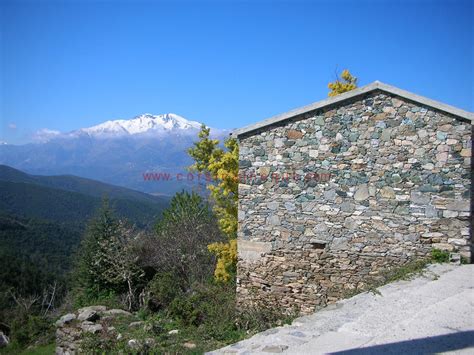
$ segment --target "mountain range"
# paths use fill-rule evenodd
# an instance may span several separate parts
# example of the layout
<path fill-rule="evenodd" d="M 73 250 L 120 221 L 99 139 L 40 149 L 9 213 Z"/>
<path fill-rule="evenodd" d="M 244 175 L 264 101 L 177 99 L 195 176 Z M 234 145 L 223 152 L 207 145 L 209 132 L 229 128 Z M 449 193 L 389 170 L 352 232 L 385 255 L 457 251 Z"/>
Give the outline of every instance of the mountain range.
<path fill-rule="evenodd" d="M 22 145 L 0 144 L 0 163 L 22 170 L 31 174 L 50 175 L 66 174 L 75 175 L 158 195 L 171 195 L 180 190 L 196 188 L 196 183 L 187 180 L 177 181 L 173 178 L 179 173 L 187 173 L 186 169 L 192 162 L 186 151 L 197 139 L 201 123 L 188 120 L 176 114 L 171 113 L 161 115 L 143 114 L 128 120 L 117 120 L 107 121 L 101 124 L 68 132 L 61 132 L 45 129 L 37 132 L 32 143 Z M 170 174 L 172 178 L 167 181 L 146 180 L 143 175 L 149 172 Z M 223 138 L 229 133 L 225 130 L 211 129 L 212 137 Z"/>

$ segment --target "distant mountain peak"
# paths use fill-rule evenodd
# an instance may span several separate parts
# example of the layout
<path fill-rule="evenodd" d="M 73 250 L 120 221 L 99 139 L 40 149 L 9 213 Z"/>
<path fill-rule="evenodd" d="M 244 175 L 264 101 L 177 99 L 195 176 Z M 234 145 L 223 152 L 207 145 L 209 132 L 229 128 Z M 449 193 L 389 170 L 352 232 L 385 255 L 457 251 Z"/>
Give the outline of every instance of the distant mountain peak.
<path fill-rule="evenodd" d="M 52 139 L 61 135 L 61 132 L 55 130 L 51 130 L 46 128 L 38 130 L 34 133 L 33 137 L 32 137 L 34 141 L 42 143 L 46 142 Z"/>
<path fill-rule="evenodd" d="M 156 115 L 149 113 L 145 113 L 129 119 L 108 120 L 100 124 L 63 133 L 58 131 L 47 129 L 42 129 L 36 132 L 32 137 L 34 142 L 41 143 L 45 143 L 56 138 L 78 138 L 84 136 L 96 138 L 111 138 L 141 135 L 142 134 L 154 136 L 159 136 L 165 134 L 190 134 L 195 135 L 201 126 L 201 123 L 187 119 L 174 113 Z"/>
<path fill-rule="evenodd" d="M 144 113 L 126 120 L 110 120 L 94 126 L 67 132 L 61 132 L 45 129 L 37 132 L 35 139 L 32 144 L 14 145 L 0 145 L 0 163 L 24 170 L 32 174 L 60 175 L 69 174 L 90 178 L 147 192 L 171 195 L 178 191 L 189 188 L 194 183 L 190 181 L 178 182 L 173 180 L 156 182 L 146 180 L 143 176 L 143 172 L 163 172 L 177 174 L 184 171 L 193 162 L 187 151 L 199 138 L 200 123 L 188 120 L 174 113 L 159 115 Z M 211 128 L 210 136 L 221 141 L 229 134 L 228 130 Z"/>
<path fill-rule="evenodd" d="M 176 114 L 172 113 L 158 115 L 154 115 L 149 113 L 145 113 L 128 120 L 121 119 L 117 120 L 110 120 L 95 126 L 80 129 L 71 133 L 79 134 L 84 133 L 93 136 L 99 136 L 104 135 L 109 136 L 120 135 L 133 135 L 145 133 L 161 133 L 174 131 L 175 132 L 191 130 L 193 131 L 198 129 L 201 127 L 201 123 L 188 120 Z"/>

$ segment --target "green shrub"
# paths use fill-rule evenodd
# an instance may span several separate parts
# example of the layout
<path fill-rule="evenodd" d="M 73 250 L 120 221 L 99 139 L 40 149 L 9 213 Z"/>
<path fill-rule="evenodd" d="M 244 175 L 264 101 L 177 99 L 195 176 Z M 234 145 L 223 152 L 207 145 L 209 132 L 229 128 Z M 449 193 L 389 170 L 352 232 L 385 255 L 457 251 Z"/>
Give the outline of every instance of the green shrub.
<path fill-rule="evenodd" d="M 442 263 L 449 262 L 449 252 L 437 249 L 432 249 L 431 252 L 431 257 L 432 261 L 439 263 Z"/>
<path fill-rule="evenodd" d="M 173 301 L 177 297 L 182 293 L 182 291 L 176 277 L 172 273 L 166 272 L 168 273 L 157 273 L 154 277 L 149 283 L 147 289 L 149 294 L 149 298 L 147 304 L 148 309 L 155 312 L 163 309 L 169 306 Z"/>
<path fill-rule="evenodd" d="M 175 195 L 171 201 L 170 207 L 163 212 L 163 216 L 157 223 L 154 234 L 150 233 L 145 233 L 138 238 L 136 244 L 136 251 L 140 265 L 145 270 L 153 270 L 160 273 L 173 273 L 175 282 L 184 290 L 189 290 L 196 283 L 201 283 L 212 277 L 216 258 L 208 250 L 208 244 L 224 241 L 224 237 L 219 229 L 218 223 L 209 205 L 202 197 L 195 193 L 182 192 Z"/>
<path fill-rule="evenodd" d="M 167 315 L 184 327 L 196 327 L 195 331 L 201 338 L 219 342 L 224 344 L 238 341 L 250 333 L 255 333 L 288 322 L 293 319 L 296 313 L 285 315 L 271 307 L 261 304 L 241 310 L 236 309 L 236 301 L 235 284 L 226 284 L 218 282 L 210 281 L 206 283 L 194 285 L 193 291 L 175 298 L 168 308 Z"/>
<path fill-rule="evenodd" d="M 54 333 L 52 321 L 51 319 L 45 317 L 33 315 L 28 315 L 24 317 L 15 319 L 12 323 L 11 329 L 12 339 L 12 343 L 20 347 L 25 347 L 35 342 L 48 343 L 54 340 Z"/>
<path fill-rule="evenodd" d="M 196 326 L 200 324 L 201 318 L 201 312 L 199 308 L 200 295 L 196 294 L 190 294 L 175 298 L 169 306 L 168 311 L 168 315 L 179 322 L 184 326 L 188 326 L 192 325 Z"/>
<path fill-rule="evenodd" d="M 82 336 L 80 347 L 81 352 L 88 354 L 100 354 L 115 353 L 119 351 L 119 349 L 125 350 L 125 345 L 123 342 L 117 341 L 115 337 L 107 334 L 100 335 L 87 333 Z"/>
<path fill-rule="evenodd" d="M 184 326 L 200 326 L 208 323 L 217 324 L 233 318 L 235 315 L 235 289 L 222 284 L 218 284 L 210 281 L 206 283 L 193 285 L 192 290 L 174 299 L 167 309 L 168 316 L 179 322 Z"/>

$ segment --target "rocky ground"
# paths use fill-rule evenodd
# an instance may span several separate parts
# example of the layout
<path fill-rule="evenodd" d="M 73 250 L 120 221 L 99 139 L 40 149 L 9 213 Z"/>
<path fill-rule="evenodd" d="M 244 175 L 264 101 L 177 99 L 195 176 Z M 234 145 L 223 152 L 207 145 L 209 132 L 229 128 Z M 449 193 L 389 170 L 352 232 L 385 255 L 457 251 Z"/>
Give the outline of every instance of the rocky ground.
<path fill-rule="evenodd" d="M 472 354 L 474 350 L 474 265 L 457 266 L 445 264 L 431 265 L 422 275 L 408 281 L 400 281 L 382 287 L 374 292 L 360 294 L 354 297 L 335 303 L 314 314 L 296 319 L 291 325 L 270 329 L 251 338 L 212 352 L 211 354 L 256 354 L 263 353 L 319 354 L 328 353 L 353 354 L 398 353 L 434 353 L 447 352 Z"/>
<path fill-rule="evenodd" d="M 56 335 L 56 354 L 74 354 L 79 350 L 80 346 L 84 339 L 84 335 L 98 335 L 121 339 L 121 335 L 115 324 L 119 319 L 129 327 L 133 327 L 135 324 L 140 325 L 144 322 L 140 322 L 130 313 L 120 309 L 108 309 L 104 306 L 91 306 L 79 309 L 77 312 L 67 314 L 61 317 L 56 323 L 57 328 Z M 131 347 L 134 345 L 132 342 Z"/>
<path fill-rule="evenodd" d="M 189 339 L 193 338 L 183 329 L 167 329 L 173 326 L 167 319 L 151 318 L 146 321 L 140 320 L 137 315 L 121 309 L 109 309 L 101 304 L 78 309 L 77 311 L 63 315 L 56 323 L 56 347 L 55 354 L 60 355 L 89 354 L 94 353 L 113 354 L 117 353 L 126 354 L 197 353 L 203 353 L 202 349 L 197 344 Z M 208 350 L 209 345 L 205 345 Z"/>

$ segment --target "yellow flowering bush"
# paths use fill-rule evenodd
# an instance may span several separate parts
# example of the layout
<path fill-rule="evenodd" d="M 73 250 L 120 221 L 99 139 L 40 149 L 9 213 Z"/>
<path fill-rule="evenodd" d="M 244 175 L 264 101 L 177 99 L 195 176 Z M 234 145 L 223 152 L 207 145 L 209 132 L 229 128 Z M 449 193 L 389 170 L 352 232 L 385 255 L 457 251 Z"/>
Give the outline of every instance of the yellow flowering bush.
<path fill-rule="evenodd" d="M 235 272 L 237 257 L 237 244 L 236 240 L 237 230 L 238 177 L 238 144 L 236 140 L 232 138 L 225 140 L 223 148 L 219 146 L 220 141 L 210 138 L 210 129 L 203 125 L 198 135 L 199 139 L 188 152 L 195 162 L 190 168 L 190 170 L 205 173 L 210 175 L 213 181 L 207 187 L 210 191 L 211 197 L 214 203 L 213 209 L 219 221 L 219 226 L 222 231 L 230 240 L 226 243 L 215 243 L 208 246 L 208 249 L 217 256 L 217 263 L 215 271 L 215 278 L 219 281 L 229 281 L 233 272 Z"/>

